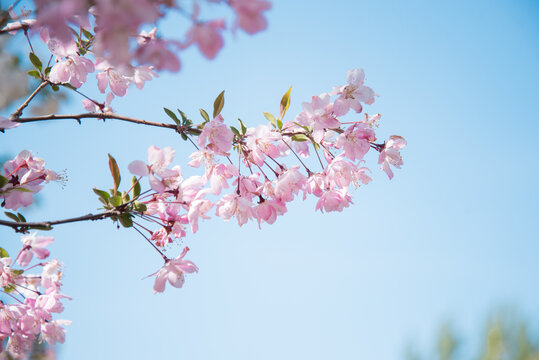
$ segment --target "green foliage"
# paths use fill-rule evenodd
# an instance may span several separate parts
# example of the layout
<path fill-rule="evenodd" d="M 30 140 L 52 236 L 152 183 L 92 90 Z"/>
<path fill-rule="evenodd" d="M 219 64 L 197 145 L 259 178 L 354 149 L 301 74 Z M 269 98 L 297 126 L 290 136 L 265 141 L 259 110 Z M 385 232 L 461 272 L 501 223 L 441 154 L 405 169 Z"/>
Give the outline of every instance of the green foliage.
<path fill-rule="evenodd" d="M 441 330 L 438 337 L 437 352 L 435 359 L 444 360 L 535 360 L 539 360 L 539 336 L 532 336 L 525 322 L 510 313 L 500 313 L 488 322 L 481 340 L 482 344 L 480 349 L 473 351 L 470 356 L 466 356 L 459 351 L 463 344 L 468 345 L 464 340 L 456 336 L 455 332 L 447 325 L 442 326 Z M 421 356 L 414 352 L 408 352 L 405 356 L 406 360 L 420 360 L 431 359 L 431 357 Z"/>
<path fill-rule="evenodd" d="M 224 89 L 217 97 L 214 102 L 214 106 L 213 117 L 214 118 L 220 114 L 224 106 L 224 91 L 225 93 Z"/>

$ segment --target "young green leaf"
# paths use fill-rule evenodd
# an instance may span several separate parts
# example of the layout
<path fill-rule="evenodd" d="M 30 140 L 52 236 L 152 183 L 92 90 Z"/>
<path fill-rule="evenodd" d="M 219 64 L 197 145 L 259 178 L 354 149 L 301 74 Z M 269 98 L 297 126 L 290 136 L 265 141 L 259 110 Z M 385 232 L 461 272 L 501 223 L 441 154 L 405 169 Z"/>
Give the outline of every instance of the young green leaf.
<path fill-rule="evenodd" d="M 205 110 L 203 109 L 199 109 L 201 115 L 205 121 L 205 122 L 209 122 L 210 121 L 209 116 Z"/>
<path fill-rule="evenodd" d="M 245 134 L 247 129 L 245 125 L 242 120 L 238 118 L 239 123 L 240 123 L 241 128 L 241 132 L 244 136 Z"/>
<path fill-rule="evenodd" d="M 300 142 L 308 141 L 309 139 L 306 135 L 302 134 L 296 134 L 291 137 L 291 139 L 295 141 Z"/>
<path fill-rule="evenodd" d="M 178 126 L 180 125 L 180 121 L 176 115 L 170 110 L 166 108 L 163 108 L 165 112 Z"/>
<path fill-rule="evenodd" d="M 272 114 L 267 112 L 263 112 L 264 115 L 270 122 L 276 129 L 277 127 L 277 123 L 275 118 Z"/>
<path fill-rule="evenodd" d="M 234 126 L 230 126 L 230 128 L 234 134 L 238 136 L 239 137 L 241 137 L 241 135 L 238 129 L 237 130 Z"/>
<path fill-rule="evenodd" d="M 19 217 L 20 222 L 27 222 L 26 219 L 22 214 L 18 213 L 17 212 L 18 219 Z"/>
<path fill-rule="evenodd" d="M 224 91 L 225 93 L 224 89 L 217 97 L 214 102 L 214 106 L 213 117 L 214 118 L 220 114 L 223 108 L 224 104 Z"/>
<path fill-rule="evenodd" d="M 119 221 L 122 226 L 126 228 L 132 227 L 133 225 L 133 223 L 131 215 L 128 213 L 122 213 L 119 217 Z"/>
<path fill-rule="evenodd" d="M 4 249 L 0 247 L 0 258 L 4 258 L 9 257 L 9 256 L 8 252 Z"/>
<path fill-rule="evenodd" d="M 0 176 L 0 188 L 4 187 L 8 182 L 8 179 L 5 177 L 1 175 Z"/>
<path fill-rule="evenodd" d="M 27 72 L 28 75 L 34 77 L 36 79 L 40 79 L 40 77 L 41 77 L 39 72 L 35 70 L 31 70 Z"/>
<path fill-rule="evenodd" d="M 19 219 L 17 215 L 13 213 L 9 212 L 4 212 L 4 214 L 12 220 L 16 222 L 19 222 Z"/>
<path fill-rule="evenodd" d="M 81 27 L 81 31 L 84 36 L 89 40 L 93 39 L 93 35 L 88 31 L 82 28 Z"/>
<path fill-rule="evenodd" d="M 120 173 L 116 160 L 109 154 L 108 153 L 109 159 L 109 167 L 111 174 L 113 178 L 114 186 L 114 193 L 116 193 L 118 189 L 121 179 Z"/>
<path fill-rule="evenodd" d="M 100 197 L 106 200 L 108 200 L 110 197 L 109 193 L 105 191 L 95 188 L 93 188 L 94 193 Z"/>
<path fill-rule="evenodd" d="M 285 114 L 289 107 L 290 103 L 290 95 L 292 87 L 289 88 L 289 89 L 283 97 L 282 97 L 280 105 L 280 119 L 282 120 Z"/>
<path fill-rule="evenodd" d="M 131 182 L 133 190 L 132 191 L 132 195 L 133 199 L 137 198 L 140 194 L 141 190 L 141 186 L 140 183 L 134 175 L 131 181 Z"/>
<path fill-rule="evenodd" d="M 36 68 L 41 72 L 42 68 L 42 64 L 39 58 L 32 52 L 30 53 L 29 54 L 29 58 L 31 62 L 34 66 Z"/>
<path fill-rule="evenodd" d="M 121 195 L 113 195 L 109 200 L 110 204 L 115 207 L 117 207 L 119 206 L 123 203 Z"/>

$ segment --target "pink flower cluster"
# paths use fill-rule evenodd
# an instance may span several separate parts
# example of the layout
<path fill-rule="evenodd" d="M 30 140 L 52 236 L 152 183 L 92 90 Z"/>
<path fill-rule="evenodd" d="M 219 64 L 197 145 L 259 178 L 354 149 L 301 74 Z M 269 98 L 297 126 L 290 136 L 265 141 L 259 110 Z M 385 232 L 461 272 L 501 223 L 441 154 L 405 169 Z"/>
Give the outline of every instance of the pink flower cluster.
<path fill-rule="evenodd" d="M 190 16 L 191 26 L 184 35 L 184 39 L 172 40 L 163 39 L 157 36 L 157 27 L 147 33 L 143 28 L 156 23 L 166 15 L 166 10 L 178 9 L 185 14 L 189 11 L 173 1 L 153 0 L 99 0 L 95 1 L 83 0 L 35 0 L 35 10 L 18 17 L 14 12 L 10 13 L 14 21 L 6 26 L 3 30 L 12 30 L 23 25 L 32 29 L 32 33 L 38 33 L 56 59 L 49 71 L 42 74 L 55 84 L 69 84 L 77 89 L 86 82 L 88 74 L 97 70 L 98 87 L 100 92 L 104 93 L 108 85 L 115 96 L 124 96 L 131 82 L 141 89 L 145 82 L 156 76 L 156 71 L 166 70 L 175 72 L 180 70 L 181 66 L 177 53 L 195 44 L 207 59 L 214 59 L 224 45 L 223 32 L 227 27 L 224 19 L 203 20 L 200 15 L 200 7 L 198 1 L 194 1 Z M 220 1 L 209 0 L 228 7 L 236 14 L 236 21 L 232 28 L 241 28 L 250 35 L 263 30 L 268 26 L 263 13 L 271 8 L 270 2 L 263 0 L 242 0 Z M 83 102 L 87 110 L 96 112 L 111 111 L 110 104 L 112 97 L 108 97 L 106 105 L 87 100 Z M 0 119 L 0 131 L 15 126 L 6 119 Z M 34 13 L 35 19 L 24 18 Z M 74 34 L 73 28 L 78 29 L 78 34 Z"/>
<path fill-rule="evenodd" d="M 0 247 L 0 289 L 14 301 L 11 305 L 0 301 L 0 351 L 6 350 L 12 358 L 23 358 L 37 339 L 45 341 L 51 346 L 65 341 L 65 331 L 64 327 L 72 322 L 65 320 L 53 319 L 54 314 L 62 313 L 64 308 L 61 300 L 70 298 L 60 292 L 62 274 L 60 265 L 56 259 L 39 263 L 29 266 L 34 256 L 39 259 L 46 259 L 49 255 L 49 251 L 44 247 L 53 242 L 53 237 L 33 235 L 24 235 L 21 239 L 23 246 L 15 258 L 11 259 L 5 250 Z"/>
<path fill-rule="evenodd" d="M 19 153 L 13 160 L 6 161 L 3 166 L 3 175 L 0 175 L 0 206 L 7 209 L 16 210 L 21 207 L 29 206 L 33 201 L 33 196 L 43 188 L 42 184 L 53 180 L 62 181 L 62 176 L 53 171 L 45 168 L 45 163 L 42 159 L 35 157 L 28 151 L 24 150 Z"/>
<path fill-rule="evenodd" d="M 225 220 L 235 219 L 240 226 L 256 219 L 259 226 L 265 222 L 271 224 L 280 216 L 287 212 L 287 204 L 300 195 L 304 200 L 310 194 L 318 198 L 315 209 L 322 212 L 341 211 L 352 203 L 351 189 L 371 182 L 370 170 L 364 166 L 366 154 L 372 149 L 378 152 L 378 162 L 391 180 L 393 176 L 391 166 L 398 168 L 403 164 L 400 151 L 407 143 L 402 137 L 393 135 L 385 143 L 376 143 L 375 130 L 381 115 L 362 114 L 357 121 L 343 122 L 339 119 L 354 109 L 355 116 L 362 112 L 364 104 L 373 104 L 375 95 L 372 89 L 364 85 L 364 74 L 362 68 L 347 72 L 347 85 L 336 87 L 332 94 L 313 96 L 311 102 L 303 103 L 303 111 L 292 121 L 283 122 L 266 113 L 269 124 L 246 128 L 241 122 L 242 130 L 227 126 L 222 116 L 218 115 L 212 120 L 198 125 L 198 150 L 191 154 L 189 165 L 196 168 L 204 167 L 204 174 L 184 179 L 179 166 L 171 167 L 175 151 L 169 147 L 162 149 L 152 146 L 148 151 L 148 163 L 138 160 L 129 165 L 130 172 L 140 177 L 148 176 L 150 187 L 153 191 L 140 200 L 148 207 L 142 219 L 160 223 L 161 227 L 154 231 L 141 227 L 157 247 L 163 247 L 172 242 L 184 238 L 189 227 L 193 233 L 197 232 L 200 219 L 209 219 L 210 210 L 215 207 L 215 214 Z M 177 260 L 165 259 L 165 266 L 153 275 L 157 276 L 154 291 L 163 291 L 166 278 L 173 286 L 180 287 L 183 283 L 183 272 L 196 272 L 196 265 L 184 260 L 185 251 Z M 315 153 L 317 159 L 308 162 L 311 152 Z M 289 163 L 293 153 L 299 162 Z M 233 149 L 238 156 L 230 156 Z"/>

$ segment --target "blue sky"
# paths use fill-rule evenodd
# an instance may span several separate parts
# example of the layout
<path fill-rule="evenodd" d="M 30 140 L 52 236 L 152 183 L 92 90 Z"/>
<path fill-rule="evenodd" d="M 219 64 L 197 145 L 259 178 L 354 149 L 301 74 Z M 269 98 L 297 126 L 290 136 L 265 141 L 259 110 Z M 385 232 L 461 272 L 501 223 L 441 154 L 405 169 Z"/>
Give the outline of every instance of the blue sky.
<path fill-rule="evenodd" d="M 315 200 L 296 201 L 273 226 L 239 226 L 216 219 L 202 223 L 198 233 L 189 237 L 190 257 L 200 268 L 199 274 L 189 276 L 183 289 L 168 289 L 163 295 L 152 294 L 152 279 L 139 280 L 161 266 L 161 260 L 137 234 L 106 222 L 57 226 L 52 253 L 65 263 L 64 292 L 74 299 L 66 304 L 65 318 L 72 320 L 65 345 L 60 348 L 60 359 L 128 358 L 217 359 L 400 359 L 409 345 L 431 352 L 439 325 L 449 320 L 464 336 L 478 333 L 490 312 L 502 306 L 517 308 L 536 330 L 539 319 L 537 278 L 539 262 L 537 139 L 539 104 L 539 4 L 535 1 L 346 1 L 322 2 L 276 1 L 268 14 L 269 30 L 251 37 L 241 33 L 226 38 L 226 46 L 215 61 L 206 61 L 194 48 L 182 55 L 182 72 L 164 75 L 113 103 L 118 113 L 155 121 L 167 121 L 161 107 L 179 108 L 195 118 L 201 106 L 209 110 L 217 93 L 226 89 L 225 118 L 232 125 L 238 116 L 248 124 L 263 123 L 262 110 L 277 113 L 280 96 L 293 85 L 289 116 L 301 112 L 301 102 L 344 83 L 346 70 L 363 66 L 368 84 L 381 96 L 365 111 L 382 114 L 378 137 L 400 134 L 409 142 L 403 153 L 405 165 L 390 182 L 377 168 L 374 155 L 367 160 L 375 181 L 354 193 L 354 205 L 341 213 L 314 213 Z M 94 211 L 100 206 L 90 188 L 110 186 L 106 153 L 114 154 L 127 178 L 128 162 L 145 158 L 149 145 L 175 147 L 177 163 L 187 172 L 186 160 L 192 149 L 171 132 L 111 121 L 89 121 L 80 126 L 74 122 L 30 124 L 0 135 L 0 151 L 14 153 L 27 148 L 44 158 L 52 169 L 67 169 L 69 181 L 64 189 L 52 184 L 43 191 L 42 205 L 27 214 L 32 219 L 69 217 Z M 82 112 L 79 99 L 73 98 L 60 113 Z M 2 243 L 16 243 L 19 237 L 1 228 Z M 170 16 L 164 30 L 170 34 L 181 19 Z"/>

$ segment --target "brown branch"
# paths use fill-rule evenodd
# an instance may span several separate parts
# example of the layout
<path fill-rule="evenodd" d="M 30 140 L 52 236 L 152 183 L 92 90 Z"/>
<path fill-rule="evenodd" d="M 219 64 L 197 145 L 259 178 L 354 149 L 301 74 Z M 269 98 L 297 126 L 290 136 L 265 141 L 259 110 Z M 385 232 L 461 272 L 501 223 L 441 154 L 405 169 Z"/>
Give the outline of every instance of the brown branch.
<path fill-rule="evenodd" d="M 64 120 L 69 119 L 78 121 L 79 124 L 81 119 L 88 119 L 92 118 L 99 119 L 111 119 L 129 122 L 137 124 L 166 128 L 172 129 L 177 131 L 178 127 L 173 124 L 169 124 L 153 122 L 129 117 L 118 115 L 111 113 L 84 113 L 80 114 L 55 115 L 55 114 L 41 116 L 29 117 L 15 119 L 12 121 L 19 123 L 25 123 L 42 121 L 59 120 Z"/>
<path fill-rule="evenodd" d="M 19 108 L 17 108 L 15 112 L 10 117 L 12 121 L 20 117 L 24 109 L 28 106 L 30 102 L 43 88 L 49 84 L 47 81 L 43 81 L 39 86 L 28 98 Z"/>
<path fill-rule="evenodd" d="M 17 222 L 2 220 L 0 220 L 0 225 L 9 227 L 13 228 L 17 232 L 25 232 L 29 229 L 36 228 L 51 229 L 53 225 L 56 225 L 69 223 L 85 221 L 90 221 L 100 220 L 108 218 L 112 216 L 118 216 L 122 213 L 118 210 L 109 210 L 104 212 L 96 214 L 90 214 L 82 216 L 71 218 L 59 220 L 36 222 Z"/>

